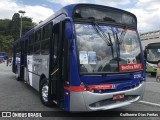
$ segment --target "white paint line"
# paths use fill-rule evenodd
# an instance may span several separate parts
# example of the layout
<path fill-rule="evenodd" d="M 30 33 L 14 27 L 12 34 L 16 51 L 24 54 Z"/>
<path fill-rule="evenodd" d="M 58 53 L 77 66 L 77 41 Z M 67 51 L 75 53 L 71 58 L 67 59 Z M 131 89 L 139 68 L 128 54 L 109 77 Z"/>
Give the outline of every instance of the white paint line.
<path fill-rule="evenodd" d="M 138 101 L 141 103 L 154 106 L 159 107 L 160 107 L 160 104 L 150 102 L 144 101 Z"/>
<path fill-rule="evenodd" d="M 160 83 L 156 82 L 145 82 L 147 83 L 156 84 L 160 84 Z"/>

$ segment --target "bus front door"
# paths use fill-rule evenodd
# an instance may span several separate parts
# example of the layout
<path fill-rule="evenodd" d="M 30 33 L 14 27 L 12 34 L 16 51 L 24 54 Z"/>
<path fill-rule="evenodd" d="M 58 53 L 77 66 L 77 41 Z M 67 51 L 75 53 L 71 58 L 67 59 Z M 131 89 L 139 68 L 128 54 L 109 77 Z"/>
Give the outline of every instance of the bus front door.
<path fill-rule="evenodd" d="M 58 105 L 59 106 L 63 99 L 64 81 L 64 76 L 63 65 L 64 59 L 63 55 L 64 47 L 63 49 L 64 33 L 64 22 L 60 22 L 60 23 L 53 25 L 52 34 L 52 39 L 50 41 L 51 44 L 50 49 L 50 69 L 49 90 L 49 99 L 52 99 L 54 103 Z"/>

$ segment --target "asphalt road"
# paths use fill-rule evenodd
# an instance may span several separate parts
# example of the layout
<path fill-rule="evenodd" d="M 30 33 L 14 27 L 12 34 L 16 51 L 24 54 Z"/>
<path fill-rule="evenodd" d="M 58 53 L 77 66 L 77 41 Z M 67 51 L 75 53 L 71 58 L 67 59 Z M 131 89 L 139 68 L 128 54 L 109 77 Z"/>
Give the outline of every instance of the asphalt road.
<path fill-rule="evenodd" d="M 59 108 L 55 107 L 50 108 L 42 105 L 42 104 L 39 98 L 39 94 L 37 91 L 21 81 L 17 81 L 15 78 L 15 74 L 11 72 L 11 66 L 6 67 L 5 63 L 0 63 L 0 111 L 61 111 Z M 160 83 L 156 83 L 155 77 L 153 77 L 148 74 L 147 73 L 146 87 L 143 100 L 137 103 L 134 103 L 128 106 L 123 107 L 112 110 L 113 112 L 118 111 L 125 111 L 127 114 L 127 111 L 133 112 L 136 111 L 146 111 L 150 113 L 154 113 L 154 111 L 159 111 L 159 117 L 112 117 L 111 119 L 117 120 L 121 119 L 126 120 L 138 120 L 136 119 L 143 120 L 159 120 L 160 118 Z M 91 113 L 88 113 L 90 117 L 89 118 L 81 117 L 77 116 L 76 120 L 87 119 L 104 119 L 106 120 L 106 118 L 100 116 L 100 112 L 94 114 L 98 114 L 96 118 L 91 111 Z M 75 120 L 74 119 L 76 118 L 71 115 L 67 117 L 58 116 L 53 118 L 62 120 L 66 119 L 70 120 L 71 119 Z M 52 118 L 44 118 L 47 119 L 54 119 Z M 36 118 L 39 119 L 41 118 Z"/>

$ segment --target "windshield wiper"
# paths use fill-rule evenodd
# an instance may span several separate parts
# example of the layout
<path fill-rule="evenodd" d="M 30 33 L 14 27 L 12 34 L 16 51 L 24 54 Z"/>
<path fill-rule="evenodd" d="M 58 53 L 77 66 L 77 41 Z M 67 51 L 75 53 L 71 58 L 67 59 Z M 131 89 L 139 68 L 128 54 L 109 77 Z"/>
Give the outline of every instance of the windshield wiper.
<path fill-rule="evenodd" d="M 116 32 L 116 37 L 119 44 L 123 44 L 122 43 L 126 34 L 127 28 L 126 26 L 124 29 L 125 30 L 121 32 L 120 36 L 119 38 Z"/>
<path fill-rule="evenodd" d="M 91 22 L 93 23 L 93 27 L 94 29 L 98 34 L 106 43 L 108 46 L 112 46 L 112 43 L 109 32 L 107 37 L 106 35 L 100 27 L 95 21 Z"/>
<path fill-rule="evenodd" d="M 111 46 L 112 57 L 114 58 L 114 54 L 113 45 L 110 34 L 108 32 L 108 36 L 105 34 L 98 24 L 98 22 L 97 24 L 94 20 L 93 22 L 94 26 L 93 27 L 95 30 L 99 35 L 106 43 L 108 46 Z"/>

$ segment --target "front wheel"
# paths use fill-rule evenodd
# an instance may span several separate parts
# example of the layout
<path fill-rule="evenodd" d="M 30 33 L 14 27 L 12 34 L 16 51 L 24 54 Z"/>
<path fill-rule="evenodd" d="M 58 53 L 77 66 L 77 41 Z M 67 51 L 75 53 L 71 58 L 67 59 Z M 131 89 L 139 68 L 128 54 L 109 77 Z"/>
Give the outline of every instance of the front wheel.
<path fill-rule="evenodd" d="M 49 106 L 49 107 L 53 106 L 53 102 L 48 100 L 48 90 L 49 88 L 48 83 L 46 79 L 43 79 L 40 83 L 40 97 L 41 101 L 45 106 Z"/>

